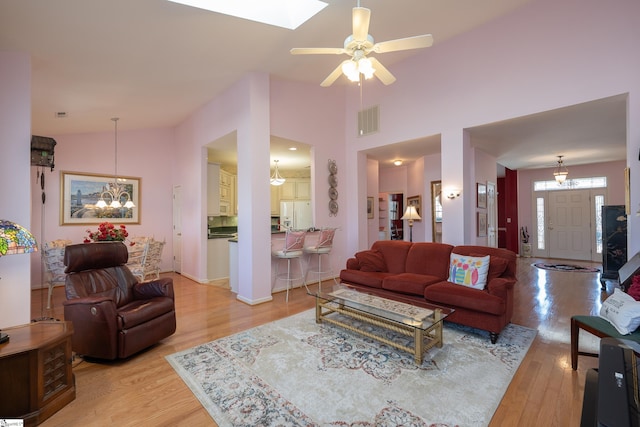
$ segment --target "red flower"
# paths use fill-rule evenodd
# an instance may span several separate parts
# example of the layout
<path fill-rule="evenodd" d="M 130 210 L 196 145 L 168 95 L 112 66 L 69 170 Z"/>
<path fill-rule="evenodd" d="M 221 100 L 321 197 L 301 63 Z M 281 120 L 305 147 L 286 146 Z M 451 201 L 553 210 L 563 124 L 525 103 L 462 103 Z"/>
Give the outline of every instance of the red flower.
<path fill-rule="evenodd" d="M 104 222 L 98 225 L 98 229 L 95 233 L 88 229 L 86 231 L 88 234 L 87 238 L 85 238 L 84 243 L 89 243 L 93 241 L 125 241 L 128 236 L 128 233 L 125 225 L 121 225 L 117 228 L 112 224 L 108 222 Z"/>

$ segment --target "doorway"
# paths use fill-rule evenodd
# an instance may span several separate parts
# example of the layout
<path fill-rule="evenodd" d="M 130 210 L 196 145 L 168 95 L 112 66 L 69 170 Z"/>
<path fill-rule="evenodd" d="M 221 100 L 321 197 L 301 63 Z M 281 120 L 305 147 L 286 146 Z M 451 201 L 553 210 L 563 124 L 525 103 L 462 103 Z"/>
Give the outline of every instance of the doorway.
<path fill-rule="evenodd" d="M 601 235 L 598 231 L 599 218 L 598 213 L 605 200 L 605 188 L 594 188 L 590 189 L 581 189 L 549 191 L 538 191 L 533 193 L 533 204 L 535 224 L 535 232 L 533 238 L 535 242 L 534 256 L 563 259 L 590 261 L 598 261 L 602 260 L 601 241 Z"/>
<path fill-rule="evenodd" d="M 388 193 L 388 199 L 390 238 L 392 240 L 404 240 L 403 227 L 403 221 L 401 218 L 404 211 L 404 203 L 403 201 L 404 197 L 403 193 Z"/>

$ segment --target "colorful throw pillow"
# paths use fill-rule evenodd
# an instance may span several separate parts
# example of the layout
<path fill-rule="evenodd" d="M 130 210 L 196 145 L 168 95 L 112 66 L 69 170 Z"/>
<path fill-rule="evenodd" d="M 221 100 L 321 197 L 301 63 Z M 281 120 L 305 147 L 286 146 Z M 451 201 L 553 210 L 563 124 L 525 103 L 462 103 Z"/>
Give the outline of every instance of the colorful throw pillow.
<path fill-rule="evenodd" d="M 613 294 L 606 299 L 602 304 L 600 312 L 600 316 L 611 323 L 621 335 L 626 335 L 632 333 L 640 326 L 640 303 L 620 289 L 616 288 Z"/>
<path fill-rule="evenodd" d="M 485 288 L 487 281 L 488 272 L 490 261 L 490 255 L 482 257 L 474 257 L 452 253 L 450 257 L 450 264 L 448 281 L 465 286 L 481 290 Z"/>
<path fill-rule="evenodd" d="M 375 250 L 367 250 L 356 253 L 355 256 L 358 261 L 360 265 L 360 270 L 367 272 L 382 272 L 386 271 L 386 264 L 382 255 L 379 251 Z"/>
<path fill-rule="evenodd" d="M 492 256 L 490 259 L 487 282 L 491 282 L 492 280 L 499 277 L 506 271 L 508 264 L 508 260 L 502 257 Z M 471 253 L 471 256 L 478 257 L 483 257 L 483 254 L 477 254 Z"/>

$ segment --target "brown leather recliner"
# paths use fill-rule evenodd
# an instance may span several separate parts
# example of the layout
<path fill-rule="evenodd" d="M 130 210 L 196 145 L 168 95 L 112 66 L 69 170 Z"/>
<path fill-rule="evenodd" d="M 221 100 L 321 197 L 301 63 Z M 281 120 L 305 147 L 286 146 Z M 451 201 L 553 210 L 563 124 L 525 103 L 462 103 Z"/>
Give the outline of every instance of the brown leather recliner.
<path fill-rule="evenodd" d="M 146 348 L 173 334 L 176 329 L 176 320 L 172 277 L 139 283 L 126 266 L 128 255 L 127 247 L 122 242 L 107 242 L 70 245 L 66 247 L 64 262 L 67 274 L 65 286 L 67 299 L 64 303 L 64 318 L 73 323 L 72 349 L 78 354 L 101 359 L 125 358 Z"/>

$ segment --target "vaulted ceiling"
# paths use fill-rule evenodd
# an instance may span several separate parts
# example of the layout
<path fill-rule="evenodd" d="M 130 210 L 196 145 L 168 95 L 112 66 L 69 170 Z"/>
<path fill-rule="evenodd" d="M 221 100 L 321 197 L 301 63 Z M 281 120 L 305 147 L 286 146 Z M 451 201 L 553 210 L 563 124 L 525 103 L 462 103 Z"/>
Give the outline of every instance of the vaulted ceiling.
<path fill-rule="evenodd" d="M 351 11 L 357 1 L 325 0 L 329 5 L 317 15 L 293 31 L 222 15 L 161 0 L 1 0 L 0 5 L 0 50 L 25 51 L 32 54 L 32 132 L 41 135 L 107 131 L 112 129 L 111 117 L 120 116 L 119 130 L 172 127 L 250 71 L 268 72 L 274 78 L 319 84 L 337 65 L 334 55 L 292 56 L 288 51 L 294 47 L 341 47 L 346 35 L 351 34 Z M 548 147 L 557 147 L 559 139 L 570 144 L 591 144 L 599 137 L 597 145 L 612 144 L 606 151 L 613 161 L 624 157 L 626 108 L 625 99 L 615 98 L 587 105 L 574 107 L 507 122 L 490 124 L 471 129 L 472 143 L 498 158 L 501 163 L 515 169 L 549 166 L 536 161 L 532 146 L 538 153 Z M 506 14 L 532 0 L 393 0 L 362 0 L 361 6 L 372 9 L 370 33 L 379 41 L 431 33 L 438 44 Z M 435 148 L 437 137 L 373 150 L 370 156 L 385 160 L 401 157 L 408 161 Z M 425 51 L 384 53 L 384 63 L 392 72 L 394 63 Z M 67 113 L 65 118 L 57 118 L 59 112 Z M 346 84 L 343 77 L 336 84 Z"/>

